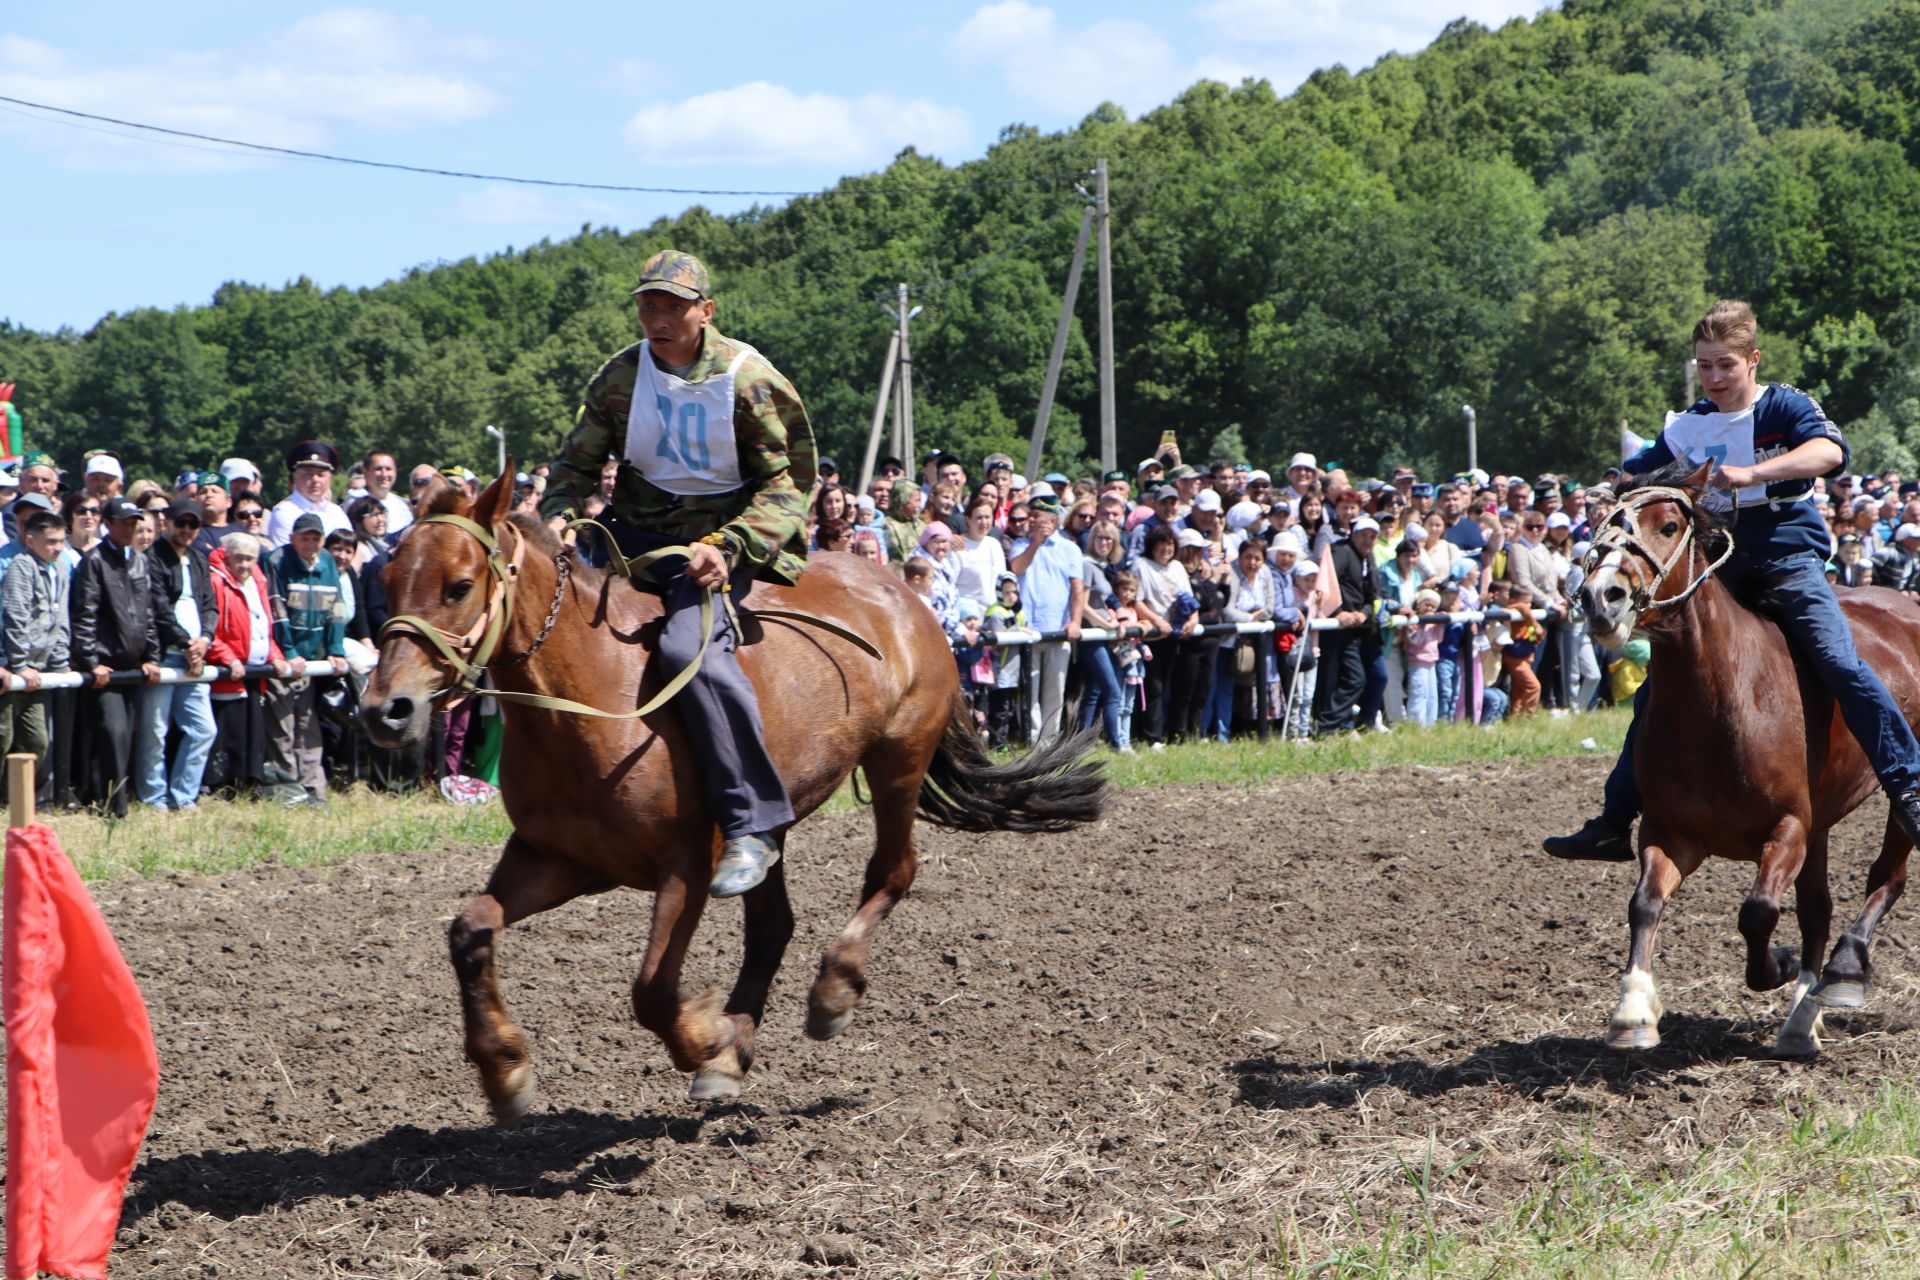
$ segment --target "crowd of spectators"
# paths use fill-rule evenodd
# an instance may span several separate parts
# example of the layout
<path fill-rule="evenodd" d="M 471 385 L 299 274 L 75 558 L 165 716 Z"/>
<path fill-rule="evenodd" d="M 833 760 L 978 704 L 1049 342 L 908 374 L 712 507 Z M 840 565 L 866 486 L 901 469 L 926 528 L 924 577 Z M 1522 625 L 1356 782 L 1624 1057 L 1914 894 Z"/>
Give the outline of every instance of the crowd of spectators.
<path fill-rule="evenodd" d="M 988 455 L 976 473 L 947 451 L 929 451 L 913 475 L 899 458 L 882 459 L 865 493 L 851 492 L 831 459 L 821 459 L 806 535 L 814 550 L 864 556 L 898 574 L 947 631 L 978 724 L 996 745 L 1095 727 L 1118 752 L 1182 741 L 1222 741 L 1263 726 L 1289 740 L 1534 714 L 1572 715 L 1629 695 L 1645 676 L 1644 644 L 1610 656 L 1591 642 L 1573 592 L 1593 520 L 1583 486 L 1566 476 L 1511 477 L 1475 470 L 1433 479 L 1399 467 L 1384 478 L 1353 480 L 1340 465 L 1299 452 L 1275 475 L 1231 458 L 1187 466 L 1170 440 L 1154 458 L 1097 476 L 1019 476 L 1007 454 Z M 497 778 L 498 708 L 471 700 L 438 718 L 432 744 L 412 754 L 377 751 L 358 734 L 351 712 L 386 614 L 379 573 L 415 515 L 393 453 L 376 450 L 347 468 L 327 444 L 306 441 L 286 454 L 284 492 L 247 458 L 131 484 L 112 453 L 90 453 L 73 484 L 45 453 L 0 471 L 0 637 L 17 692 L 0 702 L 0 749 L 42 753 L 46 800 L 54 805 L 187 812 L 208 792 L 259 793 L 289 804 L 325 804 L 330 787 L 359 778 L 392 790 L 432 784 L 454 798 L 482 797 Z M 1837 477 L 1817 498 L 1832 530 L 1834 582 L 1888 586 L 1920 600 L 1920 486 L 1890 475 Z M 420 463 L 406 474 L 408 494 L 439 477 L 477 494 L 472 472 Z M 516 509 L 536 511 L 546 469 L 516 476 Z M 71 671 L 87 678 L 84 690 L 43 689 L 44 674 Z M 605 505 L 617 467 L 610 461 L 586 514 Z M 166 670 L 216 676 L 209 684 L 161 681 Z M 1270 634 L 1235 633 L 1236 623 L 1273 623 Z"/>

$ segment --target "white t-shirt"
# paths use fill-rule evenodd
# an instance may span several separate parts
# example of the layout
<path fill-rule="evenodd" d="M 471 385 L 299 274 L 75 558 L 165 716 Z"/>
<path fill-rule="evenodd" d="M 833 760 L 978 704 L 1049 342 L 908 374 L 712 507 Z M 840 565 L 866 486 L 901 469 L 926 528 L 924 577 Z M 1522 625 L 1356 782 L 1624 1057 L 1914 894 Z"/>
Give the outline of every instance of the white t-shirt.
<path fill-rule="evenodd" d="M 995 601 L 998 575 L 1008 568 L 1004 549 L 997 537 L 990 533 L 976 542 L 962 536 L 956 549 L 949 553 L 949 561 L 955 564 L 954 587 L 960 597 L 975 600 L 984 606 Z"/>

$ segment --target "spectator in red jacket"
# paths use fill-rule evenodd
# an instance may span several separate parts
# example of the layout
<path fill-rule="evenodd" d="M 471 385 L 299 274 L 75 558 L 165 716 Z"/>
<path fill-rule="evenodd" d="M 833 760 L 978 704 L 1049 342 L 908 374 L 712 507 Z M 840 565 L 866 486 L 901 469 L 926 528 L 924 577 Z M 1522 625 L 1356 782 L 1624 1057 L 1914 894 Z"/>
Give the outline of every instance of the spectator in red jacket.
<path fill-rule="evenodd" d="M 267 755 L 266 736 L 275 722 L 266 715 L 265 677 L 245 678 L 245 666 L 270 664 L 282 681 L 293 674 L 273 636 L 269 589 L 259 565 L 260 540 L 244 531 L 226 534 L 209 562 L 218 618 L 208 651 L 209 662 L 223 674 L 211 687 L 217 736 L 208 778 L 229 786 L 262 782 L 262 765 Z M 291 741 L 282 745 L 285 753 L 291 754 Z"/>

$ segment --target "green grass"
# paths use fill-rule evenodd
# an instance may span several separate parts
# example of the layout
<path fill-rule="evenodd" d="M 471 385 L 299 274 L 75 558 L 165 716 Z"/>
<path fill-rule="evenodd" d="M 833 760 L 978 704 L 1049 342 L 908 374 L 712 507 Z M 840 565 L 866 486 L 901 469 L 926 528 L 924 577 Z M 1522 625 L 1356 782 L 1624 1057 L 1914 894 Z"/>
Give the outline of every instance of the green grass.
<path fill-rule="evenodd" d="M 1888 1082 L 1858 1107 L 1834 1107 L 1813 1103 L 1785 1115 L 1782 1130 L 1752 1142 L 1715 1146 L 1672 1173 L 1637 1174 L 1620 1158 L 1583 1146 L 1565 1146 L 1542 1171 L 1548 1186 L 1471 1234 L 1435 1231 L 1432 1198 L 1460 1164 L 1438 1158 L 1403 1166 L 1421 1208 L 1359 1243 L 1317 1249 L 1278 1229 L 1269 1255 L 1218 1273 L 1275 1280 L 1371 1280 L 1376 1277 L 1500 1277 L 1504 1280 L 1637 1280 L 1641 1277 L 1686 1277 L 1701 1280 L 1798 1280 L 1803 1277 L 1920 1275 L 1920 1103 L 1911 1082 Z"/>
<path fill-rule="evenodd" d="M 512 829 L 499 802 L 458 808 L 429 793 L 400 798 L 358 787 L 335 796 L 325 810 L 284 809 L 270 803 L 206 800 L 189 816 L 168 816 L 140 808 L 120 821 L 85 815 L 43 815 L 85 878 L 230 871 L 264 863 L 297 866 L 324 864 L 363 855 L 504 842 Z M 1098 752 L 1115 784 L 1123 788 L 1202 784 L 1255 785 L 1277 778 L 1405 765 L 1444 766 L 1501 760 L 1597 754 L 1612 759 L 1628 723 L 1624 710 L 1555 719 L 1544 715 L 1487 727 L 1453 725 L 1302 743 L 1238 738 L 1230 744 L 1187 744 L 1123 757 L 1103 748 Z M 821 811 L 846 813 L 859 807 L 851 787 L 844 787 Z"/>

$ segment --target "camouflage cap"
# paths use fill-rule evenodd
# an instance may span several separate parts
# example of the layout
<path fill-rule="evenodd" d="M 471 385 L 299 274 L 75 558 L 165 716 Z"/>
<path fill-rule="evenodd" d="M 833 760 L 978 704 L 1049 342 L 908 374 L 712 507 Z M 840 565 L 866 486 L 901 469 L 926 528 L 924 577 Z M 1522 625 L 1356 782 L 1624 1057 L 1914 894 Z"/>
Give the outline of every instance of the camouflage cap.
<path fill-rule="evenodd" d="M 664 250 L 651 256 L 642 267 L 638 280 L 631 294 L 635 296 L 649 290 L 661 290 L 685 299 L 698 300 L 711 295 L 711 283 L 706 267 L 693 255 L 673 250 Z"/>

